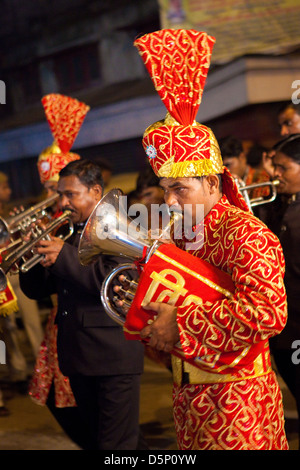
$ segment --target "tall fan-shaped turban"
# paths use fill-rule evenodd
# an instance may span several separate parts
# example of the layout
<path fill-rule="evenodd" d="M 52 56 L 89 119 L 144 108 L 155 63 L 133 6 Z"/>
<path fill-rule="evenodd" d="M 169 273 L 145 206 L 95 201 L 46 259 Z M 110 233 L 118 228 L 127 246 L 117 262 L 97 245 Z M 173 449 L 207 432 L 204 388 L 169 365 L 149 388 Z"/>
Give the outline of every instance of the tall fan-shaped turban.
<path fill-rule="evenodd" d="M 70 151 L 81 127 L 85 117 L 90 108 L 86 104 L 81 102 L 76 99 L 63 95 L 57 94 L 50 94 L 42 97 L 42 102 L 47 120 L 54 139 L 53 144 L 42 151 L 39 157 L 37 165 L 42 184 L 48 181 L 58 181 L 60 170 L 66 166 L 70 162 L 74 160 L 81 159 L 79 155 Z"/>
<path fill-rule="evenodd" d="M 171 178 L 203 176 L 213 174 L 222 174 L 223 190 L 231 203 L 248 211 L 248 207 L 239 192 L 235 182 L 228 170 L 224 167 L 218 143 L 211 129 L 195 121 L 201 101 L 215 39 L 204 32 L 180 29 L 176 30 L 166 29 L 144 35 L 134 42 L 156 89 L 167 110 L 165 119 L 154 123 L 145 130 L 142 143 L 151 165 L 157 176 Z"/>

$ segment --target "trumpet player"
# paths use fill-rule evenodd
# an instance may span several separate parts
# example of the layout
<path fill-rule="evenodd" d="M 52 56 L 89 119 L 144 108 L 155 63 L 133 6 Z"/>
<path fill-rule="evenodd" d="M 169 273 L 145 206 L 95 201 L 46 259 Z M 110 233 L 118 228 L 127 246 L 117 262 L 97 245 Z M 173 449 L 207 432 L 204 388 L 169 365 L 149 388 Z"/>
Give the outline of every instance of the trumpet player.
<path fill-rule="evenodd" d="M 148 127 L 143 135 L 143 145 L 153 170 L 159 177 L 165 200 L 169 206 L 181 208 L 185 217 L 184 205 L 188 206 L 195 233 L 203 227 L 203 245 L 189 250 L 195 258 L 194 270 L 197 270 L 197 258 L 204 260 L 231 276 L 234 286 L 233 296 L 207 303 L 205 287 L 198 290 L 203 302 L 171 305 L 165 302 L 151 302 L 143 307 L 156 313 L 156 319 L 142 329 L 141 336 L 157 349 L 170 352 L 179 342 L 186 359 L 173 358 L 173 406 L 178 445 L 181 450 L 283 450 L 288 448 L 284 427 L 282 399 L 276 377 L 271 367 L 268 339 L 279 334 L 285 326 L 287 315 L 286 296 L 283 282 L 284 262 L 281 246 L 276 236 L 251 214 L 230 173 L 223 163 L 218 144 L 211 129 L 195 121 L 215 40 L 205 33 L 189 30 L 162 30 L 141 37 L 134 42 L 168 112 L 166 118 Z M 186 251 L 187 241 L 184 237 L 174 242 L 180 248 Z M 203 207 L 204 217 L 200 222 L 196 218 L 198 204 Z"/>
<path fill-rule="evenodd" d="M 18 311 L 23 322 L 28 339 L 31 346 L 34 357 L 38 355 L 39 346 L 43 336 L 41 320 L 37 303 L 27 298 L 20 289 L 18 278 L 17 276 L 10 276 L 5 291 L 1 292 L 0 311 L 0 334 L 4 336 L 4 341 L 7 346 L 8 358 L 9 372 L 11 383 L 23 393 L 27 393 L 29 370 L 28 365 L 25 357 L 20 347 L 18 336 L 18 330 L 15 315 Z M 0 172 L 0 214 L 4 220 L 8 217 L 10 211 L 8 207 L 11 197 L 12 192 L 7 174 Z M 5 256 L 6 248 L 2 246 L 1 257 L 1 264 Z"/>
<path fill-rule="evenodd" d="M 78 257 L 78 245 L 82 228 L 95 206 L 100 201 L 103 191 L 103 184 L 101 170 L 97 164 L 84 160 L 76 160 L 71 162 L 61 170 L 57 188 L 62 210 L 70 211 L 74 227 L 74 236 L 65 241 L 55 237 L 40 242 L 36 249 L 44 258 L 42 262 L 34 267 L 26 274 L 20 274 L 20 284 L 28 297 L 37 298 L 57 292 L 58 300 L 56 322 L 58 329 L 57 348 L 60 371 L 69 379 L 79 411 L 85 424 L 90 449 L 99 450 L 137 450 L 139 431 L 139 398 L 140 378 L 143 368 L 143 346 L 136 342 L 127 341 L 124 337 L 122 329 L 106 315 L 101 306 L 99 294 L 102 282 L 107 273 L 116 265 L 118 260 L 101 257 L 93 264 L 87 267 L 80 264 Z"/>
<path fill-rule="evenodd" d="M 80 414 L 68 379 L 60 370 L 57 357 L 57 326 L 55 322 L 57 310 L 57 294 L 51 296 L 52 305 L 46 326 L 44 335 L 35 364 L 28 391 L 31 398 L 35 403 L 42 406 L 46 405 L 62 428 L 72 441 L 76 443 L 80 448 L 85 449 L 89 444 L 86 438 L 86 430 Z M 56 194 L 60 170 L 72 161 L 79 160 L 81 155 L 70 151 L 73 143 L 81 127 L 84 118 L 90 109 L 86 104 L 68 96 L 57 94 L 51 94 L 43 97 L 42 102 L 47 120 L 49 124 L 54 140 L 51 146 L 45 148 L 39 156 L 37 163 L 39 177 L 48 199 Z M 61 215 L 60 201 L 56 201 L 52 207 L 51 216 L 55 219 Z M 69 124 L 72 120 L 72 129 Z"/>

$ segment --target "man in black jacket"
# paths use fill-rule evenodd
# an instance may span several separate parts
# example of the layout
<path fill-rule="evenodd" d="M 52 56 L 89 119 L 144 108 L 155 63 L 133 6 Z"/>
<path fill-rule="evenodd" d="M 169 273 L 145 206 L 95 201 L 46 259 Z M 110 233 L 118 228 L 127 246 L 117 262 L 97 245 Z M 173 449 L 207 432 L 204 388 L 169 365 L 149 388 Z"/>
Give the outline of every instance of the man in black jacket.
<path fill-rule="evenodd" d="M 58 335 L 57 344 L 59 364 L 62 373 L 68 377 L 78 406 L 90 430 L 91 449 L 106 450 L 133 450 L 137 448 L 139 429 L 139 400 L 140 378 L 143 368 L 144 349 L 139 342 L 126 340 L 121 327 L 108 317 L 100 302 L 100 290 L 102 281 L 119 261 L 115 259 L 101 256 L 94 264 L 85 267 L 80 264 L 78 256 L 78 246 L 81 230 L 95 206 L 102 197 L 103 187 L 100 166 L 86 160 L 78 160 L 70 163 L 61 171 L 58 186 L 62 209 L 71 211 L 71 217 L 75 228 L 73 236 L 65 241 L 57 237 L 41 241 L 36 248 L 37 252 L 45 256 L 42 262 L 25 274 L 20 274 L 20 286 L 28 297 L 37 299 L 53 293 L 58 294 L 58 309 L 57 313 Z"/>

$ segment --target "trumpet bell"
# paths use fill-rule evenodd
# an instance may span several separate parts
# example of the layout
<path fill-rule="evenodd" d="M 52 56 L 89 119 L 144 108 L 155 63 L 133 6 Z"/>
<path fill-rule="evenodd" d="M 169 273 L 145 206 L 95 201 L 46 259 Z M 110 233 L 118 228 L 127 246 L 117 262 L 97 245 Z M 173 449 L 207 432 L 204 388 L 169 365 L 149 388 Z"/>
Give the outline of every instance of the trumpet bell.
<path fill-rule="evenodd" d="M 26 272 L 41 261 L 43 256 L 39 254 L 35 254 L 33 250 L 35 245 L 41 240 L 49 238 L 51 234 L 65 240 L 72 235 L 74 229 L 70 211 L 65 211 L 57 218 L 51 220 L 49 216 L 50 223 L 42 229 L 37 226 L 33 232 L 33 239 L 26 241 L 22 238 L 22 227 L 27 226 L 30 222 L 30 220 L 35 221 L 40 208 L 39 207 L 35 213 L 34 208 L 30 209 L 32 214 L 25 213 L 25 218 L 29 217 L 28 221 L 24 219 L 24 223 L 20 216 L 18 223 L 18 228 L 17 233 L 19 238 L 15 241 L 12 239 L 15 232 L 15 228 L 12 224 L 8 226 L 11 241 L 9 245 L 3 247 L 1 253 L 2 260 L 0 266 L 0 291 L 5 290 L 7 285 L 7 275 L 9 271 L 12 274 L 17 274 L 19 271 Z M 56 231 L 63 227 L 67 225 L 67 231 L 64 229 L 64 233 L 59 235 Z"/>
<path fill-rule="evenodd" d="M 262 183 L 254 183 L 246 186 L 244 182 L 237 180 L 237 185 L 240 192 L 243 196 L 249 208 L 251 209 L 258 206 L 273 202 L 277 196 L 277 186 L 279 185 L 279 181 L 277 180 L 261 182 Z M 265 188 L 269 188 L 269 194 L 266 198 L 261 196 L 254 198 L 250 198 L 250 195 L 253 190 Z"/>
<path fill-rule="evenodd" d="M 169 221 L 155 240 L 149 238 L 148 230 L 142 228 L 127 215 L 127 209 L 122 191 L 118 189 L 113 189 L 104 196 L 95 207 L 86 223 L 80 239 L 78 250 L 79 261 L 83 265 L 89 265 L 98 259 L 100 255 L 109 255 L 124 258 L 124 263 L 120 264 L 110 272 L 103 282 L 100 293 L 102 304 L 107 314 L 117 323 L 122 326 L 125 322 L 127 313 L 121 308 L 117 308 L 118 293 L 114 293 L 113 288 L 120 275 L 126 276 L 126 287 L 129 283 L 129 289 L 122 287 L 122 302 L 129 309 L 137 287 L 140 273 L 136 265 L 141 261 L 146 264 L 157 248 L 165 240 L 169 238 L 171 229 L 175 230 L 182 230 L 182 214 L 178 212 L 171 212 Z"/>
<path fill-rule="evenodd" d="M 16 237 L 20 237 L 17 239 L 22 243 L 22 238 L 20 235 L 34 222 L 45 217 L 49 220 L 50 219 L 49 215 L 47 211 L 58 201 L 59 197 L 58 192 L 48 198 L 40 202 L 35 205 L 30 207 L 24 211 L 21 211 L 12 216 L 8 218 L 4 219 L 0 216 L 0 246 L 4 245 L 8 242 L 13 240 L 16 241 Z"/>
<path fill-rule="evenodd" d="M 7 222 L 2 218 L 0 216 L 0 246 L 3 246 L 9 239 L 9 226 Z"/>
<path fill-rule="evenodd" d="M 100 255 L 108 255 L 124 257 L 132 260 L 142 258 L 144 254 L 152 245 L 149 239 L 148 232 L 137 224 L 127 214 L 127 209 L 123 192 L 119 189 L 113 189 L 106 194 L 99 202 L 94 209 L 86 223 L 85 227 L 81 235 L 78 250 L 79 260 L 82 265 L 88 265 L 97 260 Z"/>

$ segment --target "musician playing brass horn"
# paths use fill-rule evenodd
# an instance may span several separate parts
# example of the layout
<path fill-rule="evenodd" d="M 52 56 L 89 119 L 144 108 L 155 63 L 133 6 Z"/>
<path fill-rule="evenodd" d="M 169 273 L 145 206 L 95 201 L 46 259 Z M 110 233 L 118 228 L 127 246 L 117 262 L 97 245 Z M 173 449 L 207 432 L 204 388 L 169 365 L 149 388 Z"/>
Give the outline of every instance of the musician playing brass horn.
<path fill-rule="evenodd" d="M 246 153 L 243 147 L 243 141 L 232 136 L 229 136 L 219 140 L 220 149 L 224 165 L 228 168 L 232 175 L 239 180 L 246 186 L 270 181 L 270 177 L 263 167 L 263 155 L 267 150 L 263 147 L 255 144 L 250 147 Z M 253 189 L 248 193 L 250 201 L 259 197 L 266 198 L 270 195 L 270 188 L 267 186 L 262 186 Z M 256 210 L 254 215 L 257 215 Z"/>
<path fill-rule="evenodd" d="M 95 263 L 87 267 L 80 264 L 78 257 L 78 244 L 81 231 L 91 212 L 102 197 L 103 187 L 101 168 L 96 164 L 83 159 L 70 162 L 61 170 L 57 188 L 60 198 L 62 210 L 69 210 L 74 224 L 74 236 L 65 242 L 55 237 L 40 242 L 37 251 L 45 256 L 45 260 L 20 277 L 22 289 L 29 296 L 37 298 L 57 292 L 58 300 L 56 322 L 58 327 L 57 348 L 60 369 L 63 374 L 69 378 L 79 411 L 84 421 L 87 431 L 88 448 L 96 450 L 137 450 L 139 427 L 139 384 L 143 366 L 143 346 L 137 342 L 130 342 L 125 339 L 121 327 L 108 317 L 101 306 L 99 293 L 103 279 L 118 261 L 100 256 Z"/>
<path fill-rule="evenodd" d="M 57 310 L 57 294 L 52 294 L 51 299 L 53 307 L 50 311 L 39 353 L 36 360 L 28 391 L 29 395 L 34 402 L 42 406 L 46 405 L 65 432 L 80 448 L 85 449 L 87 445 L 85 424 L 81 417 L 68 378 L 60 371 L 57 355 L 57 325 L 55 321 Z M 49 124 L 54 140 L 52 144 L 41 152 L 38 158 L 37 165 L 40 181 L 46 193 L 47 198 L 54 196 L 57 192 L 60 170 L 72 161 L 81 159 L 79 154 L 69 151 L 80 130 L 83 120 L 90 108 L 86 104 L 66 95 L 56 94 L 50 94 L 43 97 L 41 101 L 44 108 L 46 118 Z M 59 198 L 52 207 L 52 216 L 54 220 L 62 214 Z"/>
<path fill-rule="evenodd" d="M 284 264 L 282 249 L 276 236 L 251 214 L 230 173 L 223 163 L 218 144 L 211 130 L 195 121 L 209 64 L 214 39 L 202 32 L 181 30 L 163 30 L 140 37 L 135 43 L 159 94 L 168 111 L 167 118 L 148 127 L 143 135 L 143 145 L 152 167 L 160 181 L 166 203 L 170 206 L 182 209 L 184 216 L 191 215 L 194 233 L 203 228 L 202 243 L 188 249 L 195 260 L 191 271 L 200 278 L 202 274 L 197 271 L 197 259 L 206 260 L 211 266 L 231 275 L 234 286 L 232 295 L 213 302 L 206 301 L 205 287 L 198 290 L 198 302 L 191 300 L 175 307 L 165 300 L 147 303 L 144 308 L 155 312 L 157 316 L 152 323 L 142 328 L 141 335 L 153 347 L 170 352 L 179 341 L 186 359 L 173 358 L 174 396 L 174 417 L 179 449 L 186 450 L 288 449 L 285 433 L 282 400 L 276 377 L 271 367 L 268 339 L 280 333 L 285 326 L 287 314 L 285 289 L 283 284 Z M 183 251 L 187 249 L 187 238 L 173 240 Z M 168 281 L 169 289 L 180 296 L 179 284 Z M 197 219 L 197 205 L 205 211 L 202 220 Z M 179 256 L 171 262 L 173 271 L 181 261 Z M 191 365 L 194 360 L 198 367 Z"/>

